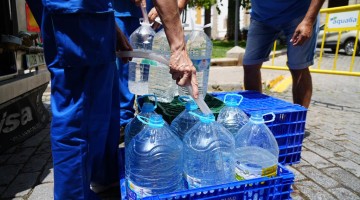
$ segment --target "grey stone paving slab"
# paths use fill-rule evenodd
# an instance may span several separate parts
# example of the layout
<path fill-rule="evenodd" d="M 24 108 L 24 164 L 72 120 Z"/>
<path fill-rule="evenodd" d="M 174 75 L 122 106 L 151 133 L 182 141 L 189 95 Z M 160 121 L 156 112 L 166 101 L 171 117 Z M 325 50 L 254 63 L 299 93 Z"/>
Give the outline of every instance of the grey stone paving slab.
<path fill-rule="evenodd" d="M 37 200 L 54 199 L 53 190 L 53 184 L 49 183 L 44 183 L 46 184 L 41 184 L 36 186 L 33 190 L 31 194 L 28 199 L 29 200 Z"/>
<path fill-rule="evenodd" d="M 52 162 L 48 162 L 45 167 L 40 177 L 40 182 L 43 183 L 50 183 L 54 182 L 53 171 L 53 166 Z"/>
<path fill-rule="evenodd" d="M 10 157 L 12 155 L 8 154 L 4 154 L 6 155 L 0 155 L 0 164 L 2 164 L 6 162 Z"/>
<path fill-rule="evenodd" d="M 337 144 L 342 146 L 347 149 L 358 154 L 360 154 L 360 148 L 358 144 L 355 144 L 348 140 L 344 141 L 336 141 Z"/>
<path fill-rule="evenodd" d="M 19 152 L 16 152 L 7 162 L 7 164 L 21 164 L 26 162 L 34 152 L 35 150 L 35 148 L 33 147 L 29 148 L 24 148 L 19 150 Z"/>
<path fill-rule="evenodd" d="M 325 159 L 314 153 L 310 151 L 302 151 L 301 156 L 302 154 L 302 159 L 308 162 L 309 163 L 313 166 L 319 169 L 323 168 L 328 167 L 334 166 L 335 165 L 331 163 Z"/>
<path fill-rule="evenodd" d="M 330 177 L 323 173 L 319 170 L 314 167 L 303 167 L 299 168 L 300 173 L 301 172 L 307 177 L 315 182 L 325 188 L 329 188 L 337 186 L 339 183 Z"/>
<path fill-rule="evenodd" d="M 7 186 L 0 186 L 0 194 L 1 194 L 5 191 L 6 187 Z"/>
<path fill-rule="evenodd" d="M 350 160 L 354 161 L 355 163 L 360 164 L 360 155 L 352 152 L 350 151 L 346 151 L 342 152 L 338 152 L 337 154 Z"/>
<path fill-rule="evenodd" d="M 346 134 L 347 138 L 351 141 L 355 143 L 360 143 L 360 132 L 351 131 L 351 130 L 355 130 L 358 128 L 347 128 L 343 130 L 343 134 Z M 357 126 L 360 127 L 360 125 Z"/>
<path fill-rule="evenodd" d="M 5 191 L 1 197 L 2 198 L 23 197 L 21 196 L 27 195 L 35 184 L 40 174 L 40 172 L 36 172 L 34 173 L 27 173 L 19 174 L 16 178 L 9 186 L 6 191 Z"/>
<path fill-rule="evenodd" d="M 338 152 L 343 151 L 346 149 L 342 146 L 338 145 L 338 144 L 327 139 L 321 139 L 314 141 L 314 142 L 324 147 L 333 151 L 334 152 Z"/>
<path fill-rule="evenodd" d="M 23 148 L 30 147 L 35 147 L 39 146 L 45 137 L 48 133 L 46 133 L 44 129 L 42 130 L 31 137 L 19 145 L 19 147 Z"/>
<path fill-rule="evenodd" d="M 0 185 L 5 185 L 5 186 L 9 185 L 11 181 L 15 178 L 23 166 L 23 164 L 18 164 L 16 165 L 4 165 L 0 166 Z"/>
<path fill-rule="evenodd" d="M 298 194 L 291 194 L 292 200 L 303 200 L 305 199 Z"/>
<path fill-rule="evenodd" d="M 344 188 L 335 188 L 327 190 L 330 192 L 339 199 L 344 200 L 360 200 L 360 196 L 359 196 L 348 190 Z"/>
<path fill-rule="evenodd" d="M 51 154 L 38 154 L 33 156 L 32 156 L 29 160 L 25 165 L 22 170 L 22 172 L 38 172 L 42 170 L 46 164 L 48 159 L 49 159 L 50 155 Z"/>
<path fill-rule="evenodd" d="M 320 187 L 313 182 L 311 181 L 301 181 L 296 183 L 296 187 L 300 190 L 302 194 L 304 194 L 307 198 L 315 200 L 328 200 L 337 199 L 325 190 Z"/>
<path fill-rule="evenodd" d="M 311 166 L 311 164 L 306 161 L 302 158 L 301 158 L 300 162 L 292 166 L 295 168 L 297 168 L 303 166 Z M 303 148 L 303 151 L 305 151 L 307 150 Z"/>
<path fill-rule="evenodd" d="M 332 162 L 335 163 L 341 167 L 352 173 L 358 177 L 360 177 L 360 165 L 357 164 L 346 158 L 342 157 L 336 157 L 338 158 L 334 158 L 328 159 Z"/>
<path fill-rule="evenodd" d="M 354 175 L 338 167 L 333 167 L 335 168 L 328 168 L 323 170 L 326 174 L 339 182 L 344 186 L 351 189 L 352 191 L 356 193 L 360 192 L 360 180 Z"/>
<path fill-rule="evenodd" d="M 17 146 L 13 146 L 15 147 L 12 147 L 6 150 L 3 154 L 12 154 L 17 150 Z"/>
<path fill-rule="evenodd" d="M 315 143 L 310 141 L 309 141 L 305 143 L 304 142 L 304 146 L 308 149 L 314 152 L 316 152 L 316 153 L 324 158 L 328 159 L 329 158 L 335 157 L 335 156 L 334 152 Z"/>
<path fill-rule="evenodd" d="M 50 140 L 47 136 L 43 143 L 39 146 L 35 153 L 36 154 L 47 154 L 51 155 L 51 145 Z"/>
<path fill-rule="evenodd" d="M 295 176 L 295 181 L 298 181 L 306 179 L 306 177 L 300 172 L 292 166 L 289 166 L 288 169 L 292 171 L 290 172 L 293 172 Z"/>

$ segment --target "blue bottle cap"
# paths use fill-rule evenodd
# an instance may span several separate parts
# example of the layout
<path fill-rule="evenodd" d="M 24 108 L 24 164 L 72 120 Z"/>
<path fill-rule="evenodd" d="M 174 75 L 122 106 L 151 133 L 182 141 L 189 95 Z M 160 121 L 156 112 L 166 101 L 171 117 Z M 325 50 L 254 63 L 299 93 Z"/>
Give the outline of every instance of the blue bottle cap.
<path fill-rule="evenodd" d="M 210 123 L 215 121 L 215 116 L 212 114 L 207 115 L 203 114 L 201 115 L 203 116 L 199 117 L 199 118 L 201 122 L 206 123 Z"/>
<path fill-rule="evenodd" d="M 156 128 L 154 127 L 159 128 L 164 126 L 164 121 L 161 115 L 155 114 L 154 114 L 150 116 L 148 124 L 149 124 L 149 126 L 154 128 Z"/>
<path fill-rule="evenodd" d="M 150 102 L 147 102 L 143 103 L 143 105 L 141 109 L 141 112 L 153 112 L 155 110 L 155 106 L 151 103 Z"/>
<path fill-rule="evenodd" d="M 190 101 L 188 101 L 185 105 L 185 109 L 188 111 L 192 111 L 198 109 L 198 107 L 196 103 L 192 100 Z"/>
<path fill-rule="evenodd" d="M 264 115 L 260 112 L 252 112 L 249 120 L 256 124 L 265 123 L 263 116 Z"/>
<path fill-rule="evenodd" d="M 238 106 L 239 103 L 237 99 L 233 97 L 231 97 L 231 98 L 226 101 L 225 100 L 225 105 L 229 107 L 234 107 Z"/>

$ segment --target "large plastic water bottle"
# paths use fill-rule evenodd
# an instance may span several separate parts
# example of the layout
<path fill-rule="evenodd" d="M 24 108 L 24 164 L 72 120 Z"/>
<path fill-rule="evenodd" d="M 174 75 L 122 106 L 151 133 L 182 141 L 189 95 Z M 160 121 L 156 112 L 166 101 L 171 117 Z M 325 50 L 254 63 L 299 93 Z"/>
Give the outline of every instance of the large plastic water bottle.
<path fill-rule="evenodd" d="M 140 199 L 147 196 L 155 195 L 182 190 L 183 188 L 183 169 L 182 165 L 183 159 L 183 145 L 181 140 L 166 126 L 164 121 L 160 115 L 155 114 L 147 118 L 141 116 L 137 116 L 138 119 L 147 125 L 141 132 L 134 137 L 126 148 L 126 159 L 125 170 L 127 182 L 127 195 L 128 199 Z"/>
<path fill-rule="evenodd" d="M 220 184 L 222 184 L 235 181 L 233 157 L 235 144 L 234 137 L 230 132 L 221 125 L 215 121 L 215 117 L 213 115 L 203 116 L 199 116 L 196 114 L 200 119 L 200 121 L 186 133 L 183 139 L 184 147 L 184 177 L 186 178 L 189 189 Z"/>
<path fill-rule="evenodd" d="M 172 78 L 171 74 L 169 72 L 169 67 L 161 63 L 156 63 L 158 65 L 150 68 L 149 83 L 149 93 L 154 94 L 158 97 L 158 102 L 164 102 L 168 103 L 172 101 L 174 97 L 178 92 L 178 87 L 176 83 Z M 170 48 L 164 29 L 162 29 L 156 33 L 154 37 L 153 42 L 152 50 L 156 53 L 163 56 L 169 60 L 170 58 L 171 52 Z"/>
<path fill-rule="evenodd" d="M 143 95 L 137 99 L 137 103 L 139 111 L 138 115 L 141 116 L 149 118 L 151 115 L 156 114 L 155 110 L 157 106 L 157 99 L 155 95 Z M 142 130 L 145 126 L 137 117 L 135 117 L 126 125 L 125 130 L 125 147 L 129 144 L 132 138 Z M 147 97 L 154 97 L 154 104 L 150 102 L 144 102 L 142 106 L 140 108 L 139 99 Z"/>
<path fill-rule="evenodd" d="M 129 63 L 129 70 L 128 85 L 130 92 L 135 94 L 140 95 L 148 94 L 148 85 L 150 65 L 152 64 L 151 60 L 140 58 L 134 57 Z M 130 43 L 133 49 L 136 50 L 147 51 L 152 49 L 153 38 L 155 33 L 151 26 L 148 22 L 142 22 L 142 19 L 140 19 L 141 26 L 134 31 L 130 36 Z"/>
<path fill-rule="evenodd" d="M 249 179 L 256 178 L 263 176 L 273 177 L 277 175 L 278 158 L 279 154 L 279 148 L 276 140 L 272 133 L 269 129 L 265 124 L 265 123 L 274 121 L 275 117 L 274 113 L 268 113 L 272 115 L 272 119 L 268 121 L 264 121 L 263 116 L 268 114 L 263 115 L 258 112 L 254 112 L 256 113 L 252 113 L 248 123 L 242 127 L 239 131 L 235 136 L 236 145 L 235 156 L 236 165 L 235 170 L 237 180 Z"/>
<path fill-rule="evenodd" d="M 180 102 L 186 103 L 185 104 L 185 110 L 180 113 L 172 122 L 170 126 L 171 130 L 172 129 L 182 140 L 184 136 L 198 121 L 199 123 L 199 118 L 189 112 L 193 112 L 199 115 L 202 113 L 198 108 L 197 104 L 195 102 L 191 97 L 187 96 L 179 96 L 178 98 Z"/>
<path fill-rule="evenodd" d="M 207 92 L 208 85 L 209 71 L 210 63 L 212 52 L 212 48 L 213 46 L 211 40 L 205 33 L 203 30 L 203 26 L 195 26 L 195 29 L 188 35 L 188 39 L 186 43 L 186 48 L 190 58 L 197 72 L 197 77 L 198 83 L 199 93 L 204 99 Z M 190 95 L 186 89 L 186 88 L 179 87 L 179 95 Z"/>
<path fill-rule="evenodd" d="M 221 124 L 232 133 L 234 134 L 238 132 L 242 126 L 243 126 L 248 122 L 248 118 L 247 116 L 239 107 L 243 99 L 243 96 L 238 94 L 226 94 L 224 98 L 225 107 L 223 107 L 220 111 L 218 116 L 217 121 Z"/>

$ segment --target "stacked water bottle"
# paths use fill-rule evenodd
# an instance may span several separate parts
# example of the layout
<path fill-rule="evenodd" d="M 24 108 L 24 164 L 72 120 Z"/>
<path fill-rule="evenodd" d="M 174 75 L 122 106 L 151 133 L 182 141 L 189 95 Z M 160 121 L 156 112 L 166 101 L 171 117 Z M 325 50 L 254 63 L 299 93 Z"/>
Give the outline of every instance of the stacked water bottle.
<path fill-rule="evenodd" d="M 166 64 L 147 58 L 142 58 L 140 54 L 137 58 L 136 55 L 129 63 L 129 90 L 133 93 L 138 95 L 151 94 L 155 94 L 157 97 L 159 102 L 163 102 L 167 103 L 172 101 L 176 95 L 190 95 L 186 88 L 178 87 L 170 75 L 168 66 Z M 209 37 L 203 32 L 203 27 L 195 26 L 193 31 L 185 37 L 186 43 L 186 49 L 191 60 L 197 71 L 197 77 L 199 89 L 199 95 L 205 98 L 207 91 L 210 61 L 212 52 L 212 43 Z M 171 52 L 165 33 L 163 29 L 155 33 L 148 21 L 140 22 L 141 26 L 132 33 L 130 37 L 130 42 L 135 52 L 139 52 L 139 54 L 149 53 L 149 55 L 155 55 L 160 56 L 169 61 Z"/>
<path fill-rule="evenodd" d="M 242 99 L 242 95 L 230 94 L 224 98 L 225 107 L 220 112 L 216 122 L 214 115 L 205 115 L 199 110 L 191 97 L 187 96 L 180 96 L 179 100 L 185 104 L 185 110 L 174 119 L 169 127 L 162 117 L 154 112 L 157 102 L 156 96 L 150 95 L 141 97 L 153 98 L 154 103 L 146 102 L 142 104 L 140 113 L 126 126 L 125 141 L 125 160 L 126 190 L 128 199 L 139 199 L 144 197 L 190 189 L 222 184 L 265 176 L 277 176 L 277 162 L 279 150 L 276 140 L 265 124 L 274 120 L 275 114 L 269 113 L 274 117 L 268 121 L 264 121 L 265 114 L 257 112 L 251 114 L 250 118 L 238 107 Z"/>

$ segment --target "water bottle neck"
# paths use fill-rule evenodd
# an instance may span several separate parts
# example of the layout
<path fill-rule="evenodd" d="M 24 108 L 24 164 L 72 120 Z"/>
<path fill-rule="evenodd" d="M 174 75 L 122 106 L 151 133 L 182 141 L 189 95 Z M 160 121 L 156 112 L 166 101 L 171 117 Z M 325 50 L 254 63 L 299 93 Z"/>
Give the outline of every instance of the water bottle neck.
<path fill-rule="evenodd" d="M 142 107 L 141 112 L 153 112 L 155 109 L 154 105 L 151 103 L 145 102 Z"/>
<path fill-rule="evenodd" d="M 191 102 L 187 102 L 185 106 L 185 109 L 188 111 L 192 111 L 198 109 L 198 107 L 196 103 L 192 101 Z"/>

